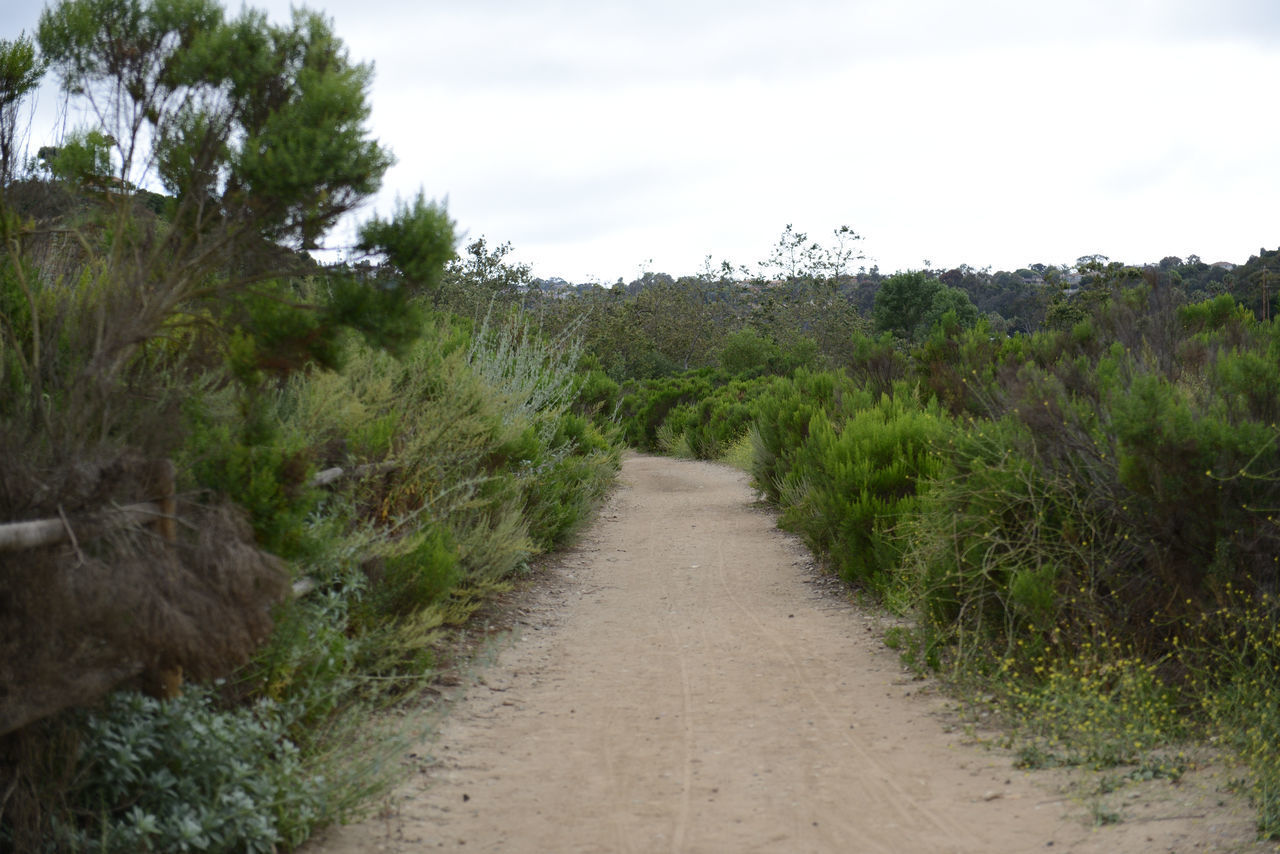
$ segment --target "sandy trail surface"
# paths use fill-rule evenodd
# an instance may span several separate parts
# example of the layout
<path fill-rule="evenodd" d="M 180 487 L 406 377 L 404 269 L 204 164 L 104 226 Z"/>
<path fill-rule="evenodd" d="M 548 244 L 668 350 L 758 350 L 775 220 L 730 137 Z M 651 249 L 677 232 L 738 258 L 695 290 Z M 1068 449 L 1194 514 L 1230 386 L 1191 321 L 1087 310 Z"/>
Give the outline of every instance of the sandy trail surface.
<path fill-rule="evenodd" d="M 757 507 L 744 476 L 726 466 L 629 455 L 619 488 L 579 547 L 548 568 L 513 610 L 519 630 L 492 664 L 480 670 L 430 743 L 418 749 L 418 770 L 373 819 L 331 830 L 306 847 L 311 854 L 377 851 L 628 852 L 1129 852 L 1273 850 L 1253 845 L 1252 816 L 1214 775 L 1190 775 L 1176 787 L 1163 780 L 1119 790 L 1114 805 L 1121 822 L 1094 828 L 1095 803 L 1064 788 L 1065 776 L 1017 771 L 1009 755 L 976 745 L 936 692 L 910 676 L 881 642 L 879 618 L 856 607 L 816 570 L 803 546 L 775 528 L 773 515 Z"/>

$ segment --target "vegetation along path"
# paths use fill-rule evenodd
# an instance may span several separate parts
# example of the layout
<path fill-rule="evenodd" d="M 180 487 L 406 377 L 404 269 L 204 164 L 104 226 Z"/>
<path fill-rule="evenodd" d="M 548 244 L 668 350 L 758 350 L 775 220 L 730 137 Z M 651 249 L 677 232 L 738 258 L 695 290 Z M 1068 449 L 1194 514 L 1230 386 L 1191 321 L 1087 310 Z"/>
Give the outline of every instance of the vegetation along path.
<path fill-rule="evenodd" d="M 978 746 L 926 683 L 913 680 L 881 642 L 878 618 L 861 610 L 814 569 L 805 549 L 775 527 L 772 515 L 755 507 L 744 475 L 724 466 L 630 455 L 618 489 L 581 545 L 563 558 L 520 612 L 521 635 L 478 675 L 432 742 L 420 748 L 421 768 L 377 816 L 360 825 L 334 828 L 306 848 L 310 852 L 461 850 L 535 852 L 1100 852 L 1253 850 L 1252 814 L 1214 790 L 1221 783 L 1204 774 L 1128 790 L 1124 821 L 1096 827 L 1087 799 L 1062 787 L 1065 777 L 1016 771 L 1008 754 Z"/>

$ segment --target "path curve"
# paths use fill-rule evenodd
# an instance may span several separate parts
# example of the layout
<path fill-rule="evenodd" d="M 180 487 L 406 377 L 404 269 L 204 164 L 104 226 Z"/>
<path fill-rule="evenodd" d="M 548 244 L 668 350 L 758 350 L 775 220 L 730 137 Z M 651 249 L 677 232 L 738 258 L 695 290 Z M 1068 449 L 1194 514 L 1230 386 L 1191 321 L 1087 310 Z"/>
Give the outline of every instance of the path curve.
<path fill-rule="evenodd" d="M 773 515 L 755 506 L 744 475 L 721 465 L 628 455 L 618 489 L 582 543 L 553 566 L 525 609 L 521 635 L 480 675 L 428 747 L 433 759 L 376 819 L 331 831 L 305 848 L 313 854 L 444 850 L 522 852 L 954 852 L 1252 850 L 1247 811 L 1208 815 L 1181 796 L 1147 810 L 1152 815 L 1094 830 L 1081 803 L 1012 768 L 1009 757 L 968 743 L 937 695 L 908 675 L 881 643 L 878 620 L 832 592 L 799 542 L 775 529 Z"/>

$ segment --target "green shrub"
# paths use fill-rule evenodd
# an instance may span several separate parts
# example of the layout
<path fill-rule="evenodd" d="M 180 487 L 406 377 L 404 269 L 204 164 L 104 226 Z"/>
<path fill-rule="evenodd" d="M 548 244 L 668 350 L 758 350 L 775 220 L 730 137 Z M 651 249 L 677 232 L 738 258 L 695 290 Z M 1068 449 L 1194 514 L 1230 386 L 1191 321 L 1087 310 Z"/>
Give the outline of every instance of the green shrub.
<path fill-rule="evenodd" d="M 383 618 L 405 616 L 439 601 L 449 594 L 461 580 L 457 548 L 448 530 L 434 525 L 424 525 L 412 534 L 396 541 L 394 553 L 385 556 L 382 560 L 378 579 L 367 605 L 375 609 Z"/>
<path fill-rule="evenodd" d="M 657 432 L 676 408 L 698 403 L 726 381 L 726 375 L 706 369 L 656 380 L 629 384 L 619 407 L 619 415 L 625 440 L 630 446 L 649 451 L 658 450 Z M 668 429 L 672 436 L 681 432 L 673 427 Z"/>
<path fill-rule="evenodd" d="M 323 782 L 307 774 L 297 750 L 285 734 L 285 723 L 271 703 L 265 701 L 231 711 L 218 710 L 207 692 L 190 688 L 181 698 L 161 702 L 130 692 L 113 694 L 100 709 L 83 716 L 73 789 L 63 796 L 74 805 L 60 816 L 52 828 L 54 843 L 63 848 L 109 852 L 165 851 L 268 852 L 300 843 L 315 824 L 326 817 Z"/>
<path fill-rule="evenodd" d="M 242 407 L 233 390 L 193 397 L 189 408 L 192 437 L 183 460 L 194 484 L 228 493 L 253 514 L 260 540 L 290 559 L 315 590 L 278 608 L 271 640 L 221 693 L 229 701 L 249 703 L 267 697 L 278 711 L 279 735 L 299 748 L 292 774 L 325 773 L 326 822 L 348 814 L 395 766 L 365 767 L 377 750 L 333 760 L 372 709 L 407 695 L 430 679 L 445 629 L 460 624 L 540 550 L 562 544 L 586 521 L 615 476 L 620 455 L 609 439 L 574 408 L 580 380 L 573 370 L 572 349 L 550 347 L 522 327 L 485 331 L 479 343 L 459 324 L 437 317 L 399 360 L 349 336 L 341 372 L 296 373 Z M 353 471 L 362 463 L 380 463 L 371 473 L 334 482 L 323 490 L 308 487 L 307 478 L 318 461 Z"/>
<path fill-rule="evenodd" d="M 812 416 L 819 412 L 835 413 L 845 406 L 845 412 L 871 405 L 870 395 L 861 391 L 843 374 L 797 370 L 791 378 L 775 380 L 753 401 L 753 462 L 752 479 L 757 488 L 775 502 L 780 500 L 783 480 L 791 468 L 793 458 L 808 436 Z"/>
<path fill-rule="evenodd" d="M 993 337 L 985 321 L 967 325 L 959 323 L 948 313 L 916 349 L 911 356 L 916 375 L 926 392 L 936 397 L 947 410 L 958 416 L 990 417 L 997 413 L 1000 384 L 997 376 L 999 364 L 1016 360 L 1017 348 L 1009 346 L 1007 340 Z"/>
<path fill-rule="evenodd" d="M 611 417 L 618 402 L 619 384 L 601 369 L 595 368 L 586 372 L 578 389 L 577 402 L 581 411 L 590 416 Z"/>
<path fill-rule="evenodd" d="M 308 483 L 314 469 L 306 437 L 283 428 L 278 407 L 283 402 L 282 392 L 265 392 L 233 399 L 233 389 L 214 394 L 192 396 L 186 405 L 188 437 L 179 457 L 179 466 L 195 486 L 224 494 L 247 512 L 260 546 L 282 557 L 296 557 L 312 548 L 305 535 L 305 520 L 320 496 Z"/>
<path fill-rule="evenodd" d="M 739 376 L 756 375 L 777 369 L 782 361 L 782 352 L 774 342 L 762 336 L 754 329 L 747 327 L 727 335 L 718 355 L 718 360 L 722 369 L 729 374 Z"/>
<path fill-rule="evenodd" d="M 947 427 L 936 404 L 922 405 L 909 395 L 901 394 L 851 414 L 835 425 L 824 411 L 812 414 L 807 436 L 796 450 L 779 490 L 783 500 L 782 526 L 801 533 L 812 548 L 827 556 L 838 573 L 848 581 L 866 583 L 882 592 L 898 569 L 904 541 L 897 527 L 917 511 L 920 492 L 927 488 L 928 479 L 938 474 L 943 466 L 934 446 Z"/>
<path fill-rule="evenodd" d="M 877 339 L 861 333 L 853 335 L 849 362 L 846 367 L 850 375 L 859 386 L 867 390 L 877 397 L 891 393 L 895 383 L 907 377 L 910 362 L 896 343 L 891 332 L 885 331 Z"/>
<path fill-rule="evenodd" d="M 1028 763 L 1138 764 L 1140 773 L 1177 775 L 1183 761 L 1172 753 L 1178 740 L 1198 730 L 1234 747 L 1250 765 L 1263 834 L 1280 835 L 1280 761 L 1276 757 L 1274 633 L 1280 540 L 1273 509 L 1280 505 L 1280 435 L 1274 425 L 1280 380 L 1275 324 L 1260 324 L 1223 299 L 1174 311 L 1141 288 L 1112 294 L 1071 329 L 1005 343 L 989 353 L 1000 384 L 982 383 L 994 421 L 971 417 L 947 438 L 948 472 L 928 491 L 912 524 L 907 563 L 920 615 L 911 647 L 925 663 L 987 686 L 999 707 L 1017 726 L 1015 738 Z"/>
<path fill-rule="evenodd" d="M 1258 357 L 1271 351 L 1270 331 L 1214 306 L 1180 313 L 1181 323 L 1199 339 L 1199 359 L 1179 364 L 1164 358 L 1180 346 L 1165 340 L 1141 349 L 1099 339 L 1099 331 L 1116 326 L 1111 313 L 1077 324 L 1074 330 L 1034 338 L 1029 349 L 1003 345 L 991 358 L 1004 361 L 1000 395 L 989 400 L 1002 415 L 996 423 L 977 420 L 948 447 L 954 470 L 925 509 L 915 548 L 930 618 L 939 628 L 963 617 L 962 637 L 1008 643 L 1033 623 L 1041 633 L 1055 630 L 1072 650 L 1099 634 L 1121 636 L 1139 654 L 1156 658 L 1169 652 L 1166 626 L 1214 606 L 1225 583 L 1270 584 L 1276 577 L 1277 530 L 1264 510 L 1280 501 L 1276 483 L 1264 473 L 1280 469 L 1280 448 L 1270 417 L 1280 372 L 1276 360 Z M 1141 293 L 1116 301 L 1114 312 L 1131 313 Z M 1137 326 L 1164 329 L 1158 321 L 1146 317 Z M 1013 361 L 1021 354 L 1031 355 L 1015 371 Z"/>
<path fill-rule="evenodd" d="M 773 378 L 763 377 L 749 380 L 736 379 L 716 389 L 696 404 L 678 426 L 690 455 L 696 458 L 712 460 L 720 458 L 728 448 L 747 434 L 756 416 L 755 407 L 757 396 L 773 382 Z"/>
<path fill-rule="evenodd" d="M 682 409 L 691 409 L 691 407 L 683 407 L 676 410 L 659 426 L 656 439 L 657 443 L 657 449 L 666 455 L 684 459 L 694 459 L 695 455 L 684 428 L 684 422 L 688 419 L 678 417 Z"/>

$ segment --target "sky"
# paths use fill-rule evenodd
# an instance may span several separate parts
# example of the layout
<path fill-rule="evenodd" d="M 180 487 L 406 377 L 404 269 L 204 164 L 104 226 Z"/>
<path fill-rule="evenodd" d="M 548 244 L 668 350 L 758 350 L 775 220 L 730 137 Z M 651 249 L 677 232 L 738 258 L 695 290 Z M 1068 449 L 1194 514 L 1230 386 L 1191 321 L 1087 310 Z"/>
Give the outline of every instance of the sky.
<path fill-rule="evenodd" d="M 304 4 L 328 14 L 354 59 L 375 64 L 370 131 L 398 157 L 377 198 L 356 216 L 389 215 L 397 199 L 444 198 L 464 241 L 508 242 L 536 276 L 609 284 L 651 271 L 685 275 L 725 260 L 752 268 L 766 257 L 787 225 L 826 245 L 842 224 L 861 234 L 862 265 L 886 271 L 960 266 L 1011 270 L 1034 263 L 1072 264 L 1078 256 L 1100 254 L 1129 263 L 1153 262 L 1169 255 L 1238 262 L 1280 243 L 1280 108 L 1280 4 L 1270 0 L 656 0 L 317 0 Z M 0 39 L 34 31 L 44 0 L 2 0 Z M 51 134 L 58 93 L 49 87 L 39 99 L 31 145 Z M 248 5 L 287 21 L 290 0 L 258 0 Z M 328 241 L 336 249 L 349 241 L 350 225 Z"/>

